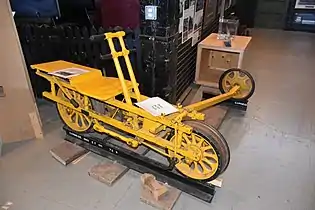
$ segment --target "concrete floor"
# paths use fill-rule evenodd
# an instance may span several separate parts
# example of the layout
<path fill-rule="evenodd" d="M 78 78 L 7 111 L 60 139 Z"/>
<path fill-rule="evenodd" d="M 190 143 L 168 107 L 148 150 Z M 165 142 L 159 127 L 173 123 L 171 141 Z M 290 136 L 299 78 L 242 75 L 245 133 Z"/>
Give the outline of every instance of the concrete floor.
<path fill-rule="evenodd" d="M 313 109 L 315 98 L 312 89 L 315 76 L 315 34 L 266 30 L 255 30 L 253 34 L 253 40 L 245 57 L 244 68 L 253 74 L 256 81 L 256 94 L 251 98 L 248 110 L 245 114 L 235 111 L 231 111 L 221 127 L 221 131 L 229 142 L 232 153 L 231 163 L 224 175 L 223 189 L 219 189 L 212 204 L 207 204 L 186 194 L 182 194 L 175 206 L 175 210 L 197 209 L 202 210 L 210 209 L 217 210 L 264 210 L 268 209 L 283 210 L 315 210 L 315 181 L 314 177 L 315 167 L 315 113 Z M 10 147 L 0 160 L 0 206 L 9 201 L 13 203 L 9 210 L 50 210 L 125 209 L 153 209 L 139 201 L 140 185 L 138 172 L 130 171 L 118 182 L 110 188 L 90 178 L 87 174 L 88 168 L 105 159 L 91 154 L 76 164 L 64 167 L 51 158 L 49 150 L 62 141 L 63 132 L 59 130 L 60 123 L 57 117 L 49 118 L 56 115 L 51 113 L 46 116 L 47 110 L 54 110 L 48 105 L 41 105 L 41 111 L 43 118 L 46 123 L 45 130 L 47 134 L 44 141 L 30 141 Z"/>

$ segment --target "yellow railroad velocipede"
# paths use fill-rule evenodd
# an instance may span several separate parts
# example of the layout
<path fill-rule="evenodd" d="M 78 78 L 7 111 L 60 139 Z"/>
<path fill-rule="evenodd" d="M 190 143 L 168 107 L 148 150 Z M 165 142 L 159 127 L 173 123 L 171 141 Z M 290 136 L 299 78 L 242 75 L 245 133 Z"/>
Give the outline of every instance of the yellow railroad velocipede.
<path fill-rule="evenodd" d="M 177 105 L 178 112 L 169 115 L 153 116 L 148 112 L 136 106 L 133 102 L 140 102 L 149 98 L 140 94 L 129 58 L 129 50 L 127 50 L 123 39 L 125 31 L 97 35 L 107 40 L 110 48 L 112 56 L 119 78 L 103 77 L 100 70 L 87 67 L 63 61 L 57 61 L 32 65 L 32 69 L 36 69 L 36 74 L 47 79 L 51 84 L 51 92 L 43 92 L 43 96 L 55 102 L 61 118 L 68 127 L 77 132 L 95 131 L 107 134 L 126 143 L 134 148 L 140 145 L 144 145 L 166 157 L 172 162 L 176 169 L 189 178 L 206 181 L 213 179 L 225 171 L 230 160 L 229 148 L 223 136 L 214 128 L 201 122 L 204 118 L 204 114 L 199 111 L 231 98 L 240 99 L 247 99 L 252 95 L 255 87 L 254 81 L 250 74 L 240 69 L 232 69 L 224 72 L 220 79 L 220 88 L 223 94 L 185 107 Z M 67 78 L 52 73 L 64 69 L 82 69 L 84 73 Z M 118 57 L 124 57 L 130 78 L 130 81 L 125 80 Z M 122 50 L 116 51 L 113 39 L 118 39 Z M 98 111 L 93 105 L 95 101 L 102 104 L 103 111 Z"/>

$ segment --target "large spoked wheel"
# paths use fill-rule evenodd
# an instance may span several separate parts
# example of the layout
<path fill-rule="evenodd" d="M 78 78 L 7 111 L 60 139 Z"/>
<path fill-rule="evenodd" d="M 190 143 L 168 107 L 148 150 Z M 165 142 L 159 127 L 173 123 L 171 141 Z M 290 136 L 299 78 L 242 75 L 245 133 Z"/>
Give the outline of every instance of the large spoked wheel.
<path fill-rule="evenodd" d="M 225 171 L 229 163 L 230 159 L 230 153 L 228 145 L 226 141 L 222 135 L 214 128 L 203 123 L 196 121 L 185 121 L 185 125 L 186 124 L 193 127 L 193 133 L 189 136 L 185 134 L 182 141 L 181 148 L 185 150 L 191 151 L 200 157 L 197 161 L 192 159 L 188 157 L 182 157 L 175 166 L 177 170 L 186 176 L 193 179 L 208 181 L 212 180 L 216 178 Z M 169 141 L 174 141 L 176 136 L 173 136 Z M 173 155 L 173 151 L 169 151 L 169 155 Z"/>
<path fill-rule="evenodd" d="M 224 72 L 221 76 L 219 82 L 219 88 L 222 93 L 226 93 L 230 91 L 235 85 L 239 85 L 240 87 L 239 91 L 238 92 L 233 98 L 239 100 L 246 100 L 252 96 L 255 90 L 255 82 L 251 74 L 244 70 L 243 70 L 235 68 L 234 69 L 230 69 Z"/>
<path fill-rule="evenodd" d="M 75 131 L 80 132 L 84 132 L 88 130 L 92 127 L 92 121 L 91 117 L 87 116 L 80 112 L 78 112 L 61 104 L 57 103 L 57 109 L 60 116 L 63 122 L 70 128 Z M 83 95 L 75 91 L 69 89 L 65 89 L 78 103 L 80 107 L 84 107 L 84 99 Z M 70 103 L 70 101 L 66 96 L 61 90 L 62 89 L 58 89 L 57 96 L 63 100 Z M 89 108 L 92 109 L 92 105 L 90 100 L 89 99 L 88 104 Z"/>

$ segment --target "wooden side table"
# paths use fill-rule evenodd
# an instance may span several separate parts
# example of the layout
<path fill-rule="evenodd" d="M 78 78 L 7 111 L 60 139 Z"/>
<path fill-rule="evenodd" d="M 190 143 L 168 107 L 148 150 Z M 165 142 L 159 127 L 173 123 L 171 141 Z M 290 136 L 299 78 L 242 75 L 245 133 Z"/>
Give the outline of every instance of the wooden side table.
<path fill-rule="evenodd" d="M 219 79 L 222 73 L 227 70 L 231 68 L 241 68 L 243 59 L 244 52 L 252 37 L 240 36 L 236 36 L 231 42 L 231 47 L 225 47 L 223 40 L 217 40 L 217 33 L 213 33 L 198 44 L 198 48 L 196 66 L 195 83 L 206 86 L 218 88 Z"/>

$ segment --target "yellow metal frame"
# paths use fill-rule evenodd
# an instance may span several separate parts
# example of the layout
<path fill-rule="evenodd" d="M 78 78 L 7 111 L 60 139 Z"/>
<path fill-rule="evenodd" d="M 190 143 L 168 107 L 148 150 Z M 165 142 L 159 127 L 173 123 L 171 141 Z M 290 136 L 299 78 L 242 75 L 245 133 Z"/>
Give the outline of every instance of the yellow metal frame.
<path fill-rule="evenodd" d="M 119 88 L 113 87 L 110 94 L 103 97 L 98 93 L 96 98 L 96 92 L 99 87 L 95 85 L 99 80 L 98 84 L 107 84 L 106 78 L 102 77 L 98 70 L 62 61 L 33 65 L 32 68 L 36 70 L 36 74 L 48 80 L 51 84 L 51 88 L 50 92 L 44 92 L 43 96 L 53 101 L 70 109 L 88 116 L 93 120 L 93 129 L 97 131 L 110 135 L 124 142 L 133 147 L 136 147 L 141 144 L 145 145 L 165 156 L 172 158 L 180 158 L 184 157 L 194 161 L 198 160 L 200 157 L 193 152 L 182 147 L 183 135 L 187 136 L 191 135 L 193 131 L 192 127 L 182 123 L 183 118 L 190 118 L 196 120 L 204 120 L 204 114 L 197 112 L 233 97 L 238 93 L 240 86 L 236 85 L 229 92 L 185 107 L 177 106 L 179 111 L 173 114 L 166 116 L 160 116 L 156 117 L 132 104 L 132 99 L 139 102 L 148 98 L 140 93 L 138 86 L 129 57 L 129 50 L 127 50 L 123 39 L 125 32 L 121 32 L 112 33 L 105 33 L 105 38 L 108 42 L 116 69 L 118 75 L 118 79 L 112 79 L 108 81 L 119 82 Z M 91 98 L 101 99 L 105 104 L 116 108 L 124 112 L 125 121 L 118 120 L 113 117 L 98 113 L 88 105 Z M 72 67 L 80 67 L 90 72 L 67 80 L 48 74 L 59 69 L 71 68 Z M 84 105 L 76 108 L 71 95 L 67 93 L 67 89 L 78 92 L 84 96 Z M 130 78 L 130 81 L 125 80 L 118 57 L 123 57 L 127 67 Z M 112 126 L 116 129 L 135 136 L 137 138 L 130 138 L 120 134 L 101 125 L 101 122 Z M 61 90 L 69 100 L 64 100 L 57 96 L 57 87 Z M 118 39 L 122 50 L 117 52 L 114 45 L 113 39 Z M 114 97 L 121 94 L 125 97 L 123 101 L 118 100 Z M 175 141 L 169 141 L 168 135 L 174 135 L 170 133 L 173 132 L 175 137 Z M 86 91 L 81 92 L 84 87 Z M 166 153 L 165 149 L 171 152 Z"/>

